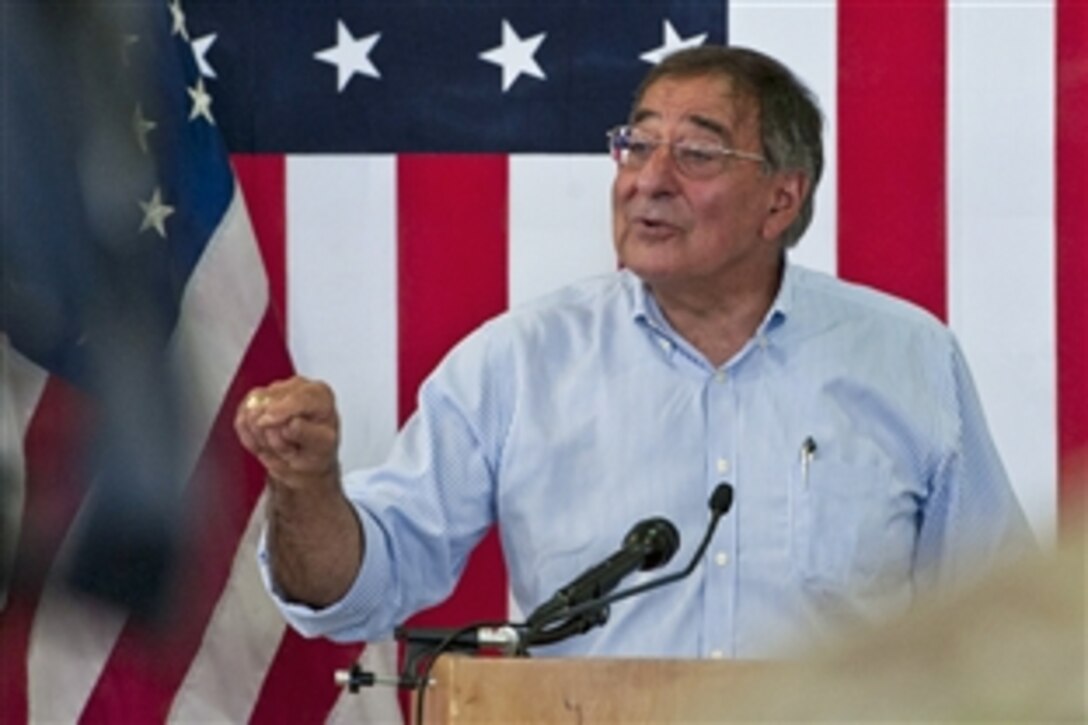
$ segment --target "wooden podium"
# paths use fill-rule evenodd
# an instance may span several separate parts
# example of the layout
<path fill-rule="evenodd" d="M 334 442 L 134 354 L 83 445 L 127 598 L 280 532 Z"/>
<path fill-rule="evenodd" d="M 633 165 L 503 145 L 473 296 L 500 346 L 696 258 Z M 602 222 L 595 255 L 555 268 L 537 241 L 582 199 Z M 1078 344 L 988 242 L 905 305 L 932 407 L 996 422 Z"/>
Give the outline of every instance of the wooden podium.
<path fill-rule="evenodd" d="M 644 659 L 526 659 L 444 655 L 436 662 L 432 672 L 433 685 L 425 693 L 424 722 L 437 724 L 472 723 L 553 723 L 712 722 L 745 717 L 759 717 L 759 713 L 743 712 L 743 694 L 749 685 L 765 685 L 783 666 L 753 662 Z"/>

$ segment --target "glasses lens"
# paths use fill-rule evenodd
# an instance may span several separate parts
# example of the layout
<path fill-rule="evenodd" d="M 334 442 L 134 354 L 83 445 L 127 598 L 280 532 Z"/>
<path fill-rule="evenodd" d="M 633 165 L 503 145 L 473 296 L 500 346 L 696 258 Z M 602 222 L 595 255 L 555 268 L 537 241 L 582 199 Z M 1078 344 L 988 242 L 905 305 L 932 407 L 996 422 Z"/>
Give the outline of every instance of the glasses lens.
<path fill-rule="evenodd" d="M 722 171 L 727 158 L 720 148 L 698 143 L 678 143 L 673 146 L 673 156 L 679 168 L 687 175 L 694 178 L 705 178 L 716 175 Z"/>

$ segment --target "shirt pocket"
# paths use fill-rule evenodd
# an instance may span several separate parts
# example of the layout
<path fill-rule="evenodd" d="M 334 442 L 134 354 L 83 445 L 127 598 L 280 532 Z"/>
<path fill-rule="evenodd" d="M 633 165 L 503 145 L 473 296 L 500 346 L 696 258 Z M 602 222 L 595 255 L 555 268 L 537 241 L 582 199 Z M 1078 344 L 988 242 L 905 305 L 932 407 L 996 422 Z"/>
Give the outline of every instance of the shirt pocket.
<path fill-rule="evenodd" d="M 851 465 L 817 458 L 805 466 L 795 466 L 790 482 L 790 547 L 795 572 L 808 584 L 830 589 L 851 588 L 851 584 L 877 577 L 884 562 L 897 557 L 886 549 L 890 508 L 890 471 L 874 466 Z"/>

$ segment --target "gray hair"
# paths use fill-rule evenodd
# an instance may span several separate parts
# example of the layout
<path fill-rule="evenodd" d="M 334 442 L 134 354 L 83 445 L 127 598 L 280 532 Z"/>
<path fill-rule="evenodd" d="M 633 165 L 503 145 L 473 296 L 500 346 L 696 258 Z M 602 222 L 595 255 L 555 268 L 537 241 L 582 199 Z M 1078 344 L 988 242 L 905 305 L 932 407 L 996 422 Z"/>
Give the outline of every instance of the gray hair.
<path fill-rule="evenodd" d="M 741 47 L 703 46 L 677 52 L 667 57 L 647 74 L 635 92 L 635 107 L 639 104 L 648 88 L 664 77 L 722 76 L 731 80 L 735 90 L 755 101 L 758 107 L 762 152 L 767 160 L 764 167 L 770 171 L 799 171 L 805 175 L 810 184 L 798 216 L 779 238 L 783 247 L 795 246 L 810 224 L 813 216 L 814 194 L 822 173 L 823 165 L 822 131 L 823 119 L 815 95 L 783 64 L 760 52 Z"/>

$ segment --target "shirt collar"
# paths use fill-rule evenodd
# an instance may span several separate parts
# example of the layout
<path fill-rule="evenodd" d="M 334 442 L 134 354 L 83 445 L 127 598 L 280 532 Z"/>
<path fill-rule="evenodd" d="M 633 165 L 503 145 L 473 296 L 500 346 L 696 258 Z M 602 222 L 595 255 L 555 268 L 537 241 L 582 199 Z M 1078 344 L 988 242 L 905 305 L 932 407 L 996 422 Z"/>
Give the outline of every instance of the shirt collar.
<path fill-rule="evenodd" d="M 782 324 L 790 315 L 794 307 L 794 302 L 800 269 L 792 264 L 786 256 L 783 262 L 783 273 L 779 288 L 774 300 L 768 312 L 757 331 L 757 335 L 765 335 Z"/>
<path fill-rule="evenodd" d="M 629 270 L 622 268 L 621 273 L 630 296 L 631 304 L 632 318 L 638 322 L 655 323 L 660 313 L 653 299 L 648 287 L 642 280 Z"/>
<path fill-rule="evenodd" d="M 629 270 L 622 270 L 626 284 L 631 294 L 632 310 L 632 317 L 635 321 L 642 322 L 649 325 L 658 332 L 670 335 L 674 334 L 646 284 Z M 787 319 L 793 309 L 800 268 L 790 263 L 788 257 L 784 261 L 784 267 L 779 289 L 767 314 L 757 330 L 756 336 L 766 335 L 779 326 Z"/>

